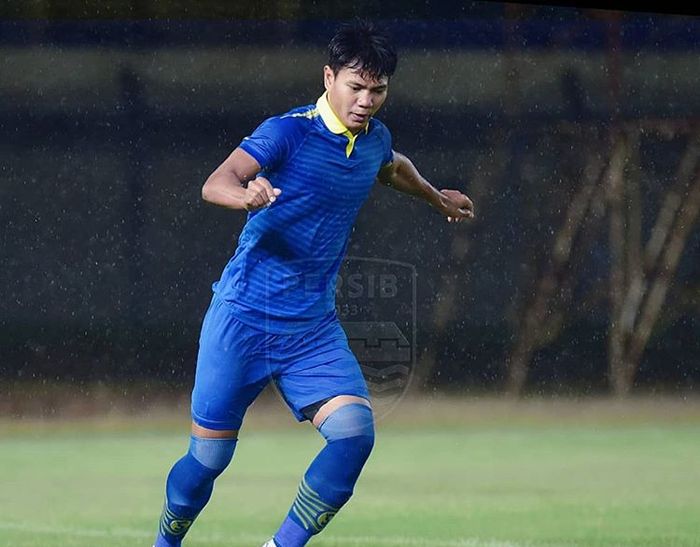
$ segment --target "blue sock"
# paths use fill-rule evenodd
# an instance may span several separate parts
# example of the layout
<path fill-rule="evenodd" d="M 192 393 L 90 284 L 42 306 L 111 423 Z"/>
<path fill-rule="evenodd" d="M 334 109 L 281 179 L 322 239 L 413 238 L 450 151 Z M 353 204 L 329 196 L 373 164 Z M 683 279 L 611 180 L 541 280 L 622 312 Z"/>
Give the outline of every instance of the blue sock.
<path fill-rule="evenodd" d="M 180 547 L 183 538 L 199 513 L 210 499 L 215 481 L 231 460 L 237 439 L 209 439 L 192 436 L 188 453 L 175 464 L 169 473 L 166 486 L 166 498 L 160 521 L 159 531 L 155 543 L 155 547 Z"/>
<path fill-rule="evenodd" d="M 374 444 L 374 429 L 371 409 L 364 404 L 354 403 L 339 408 L 325 419 L 319 430 L 328 442 L 311 464 L 302 480 L 296 497 L 287 517 L 273 538 L 279 547 L 301 547 L 307 544 L 310 538 L 322 530 L 351 496 L 356 482 Z"/>

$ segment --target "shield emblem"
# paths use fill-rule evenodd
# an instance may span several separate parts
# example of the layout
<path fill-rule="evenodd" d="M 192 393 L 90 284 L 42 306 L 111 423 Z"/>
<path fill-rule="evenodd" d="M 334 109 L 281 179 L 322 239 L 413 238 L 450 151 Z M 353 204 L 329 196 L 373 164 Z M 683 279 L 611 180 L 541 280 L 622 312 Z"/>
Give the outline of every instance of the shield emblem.
<path fill-rule="evenodd" d="M 347 257 L 340 270 L 336 287 L 336 309 L 352 350 L 359 362 L 372 398 L 374 413 L 377 419 L 385 416 L 396 406 L 408 389 L 415 366 L 416 352 L 416 271 L 413 265 L 396 261 L 358 257 Z"/>
<path fill-rule="evenodd" d="M 415 366 L 416 354 L 416 272 L 414 265 L 395 261 L 351 256 L 346 258 L 341 265 L 335 285 L 322 273 L 316 273 L 330 262 L 321 258 L 289 261 L 289 272 L 301 272 L 292 276 L 286 271 L 271 271 L 266 278 L 265 286 L 271 305 L 288 290 L 309 294 L 309 302 L 317 302 L 320 293 L 332 298 L 335 291 L 336 313 L 346 334 L 350 348 L 357 359 L 370 392 L 375 420 L 384 417 L 396 406 L 408 389 Z M 273 370 L 268 356 L 268 375 L 273 376 Z M 273 382 L 274 389 L 279 392 L 277 385 Z"/>

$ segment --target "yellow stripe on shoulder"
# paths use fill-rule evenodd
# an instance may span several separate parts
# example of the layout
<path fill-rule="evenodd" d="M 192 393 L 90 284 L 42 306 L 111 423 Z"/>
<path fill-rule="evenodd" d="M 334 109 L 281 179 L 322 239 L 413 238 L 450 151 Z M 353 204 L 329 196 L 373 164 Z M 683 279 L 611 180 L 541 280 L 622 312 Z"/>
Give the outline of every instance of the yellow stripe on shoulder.
<path fill-rule="evenodd" d="M 314 108 L 306 111 L 283 115 L 281 118 L 292 117 L 303 117 L 308 119 L 312 119 L 318 117 L 319 113 L 318 109 L 314 107 Z"/>

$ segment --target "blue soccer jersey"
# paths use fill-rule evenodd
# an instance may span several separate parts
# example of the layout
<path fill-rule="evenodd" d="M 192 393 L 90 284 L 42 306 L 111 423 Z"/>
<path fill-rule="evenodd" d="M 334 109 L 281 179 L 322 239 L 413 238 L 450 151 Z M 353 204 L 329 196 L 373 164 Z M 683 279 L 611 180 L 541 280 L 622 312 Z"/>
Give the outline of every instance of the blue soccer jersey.
<path fill-rule="evenodd" d="M 335 313 L 335 289 L 337 275 L 346 250 L 350 232 L 360 208 L 366 199 L 381 167 L 392 161 L 391 137 L 387 127 L 373 117 L 359 135 L 352 135 L 333 112 L 324 93 L 315 104 L 297 108 L 283 115 L 268 118 L 239 146 L 256 159 L 262 168 L 261 176 L 268 178 L 273 186 L 281 189 L 282 193 L 271 206 L 250 212 L 235 253 L 225 268 L 219 281 L 214 284 L 214 290 L 230 307 L 236 318 L 245 323 L 272 333 L 289 334 L 306 330 Z"/>

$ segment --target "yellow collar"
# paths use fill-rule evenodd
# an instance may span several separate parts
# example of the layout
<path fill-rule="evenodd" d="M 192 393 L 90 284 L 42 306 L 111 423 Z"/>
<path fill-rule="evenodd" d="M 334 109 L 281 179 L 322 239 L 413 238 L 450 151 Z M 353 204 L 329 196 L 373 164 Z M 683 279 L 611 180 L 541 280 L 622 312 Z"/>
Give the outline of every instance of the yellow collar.
<path fill-rule="evenodd" d="M 316 106 L 321 118 L 326 126 L 333 134 L 344 135 L 348 138 L 348 143 L 346 147 L 346 158 L 350 156 L 354 147 L 355 141 L 358 135 L 353 135 L 351 131 L 342 123 L 333 110 L 327 98 L 327 92 L 324 92 L 317 101 Z M 369 120 L 364 129 L 364 132 L 367 133 L 369 128 Z"/>

